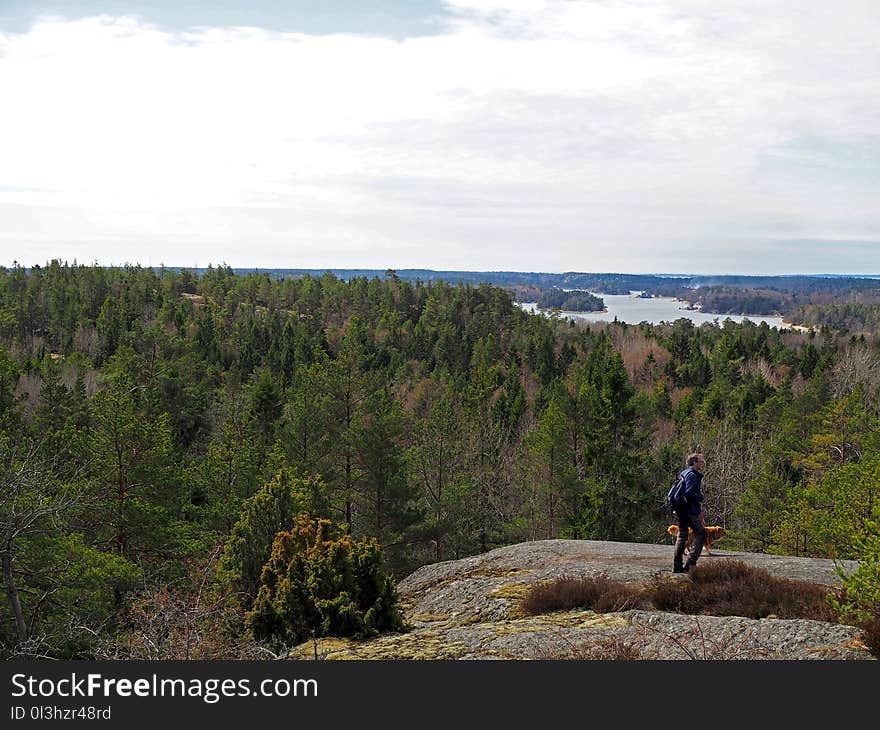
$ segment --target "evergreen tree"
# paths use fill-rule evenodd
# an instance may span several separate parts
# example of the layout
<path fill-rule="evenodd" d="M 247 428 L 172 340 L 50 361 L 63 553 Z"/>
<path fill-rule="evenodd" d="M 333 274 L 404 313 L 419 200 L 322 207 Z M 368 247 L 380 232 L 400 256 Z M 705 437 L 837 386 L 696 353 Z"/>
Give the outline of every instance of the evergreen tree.
<path fill-rule="evenodd" d="M 297 515 L 306 511 L 316 515 L 326 514 L 326 498 L 322 482 L 316 478 L 294 476 L 289 469 L 283 468 L 255 494 L 244 502 L 238 519 L 224 548 L 220 566 L 220 577 L 237 591 L 242 606 L 249 609 L 257 595 L 264 564 L 269 560 L 275 535 L 292 526 Z"/>
<path fill-rule="evenodd" d="M 565 391 L 560 387 L 556 387 L 545 410 L 541 415 L 536 428 L 527 435 L 524 442 L 525 456 L 523 463 L 525 481 L 528 486 L 525 518 L 529 526 L 529 538 L 534 539 L 554 539 L 563 535 L 576 520 L 576 497 L 578 490 L 578 481 L 574 463 L 566 454 L 566 438 Z"/>
<path fill-rule="evenodd" d="M 95 479 L 100 508 L 96 511 L 94 528 L 100 542 L 129 559 L 136 559 L 154 551 L 163 542 L 161 534 L 171 518 L 169 513 L 179 496 L 172 476 L 168 469 L 173 447 L 169 418 L 164 414 L 154 419 L 147 418 L 140 403 L 142 392 L 126 373 L 116 373 L 106 378 L 105 387 L 93 397 L 91 412 L 93 425 L 90 441 L 90 449 L 93 455 L 89 470 Z"/>
<path fill-rule="evenodd" d="M 343 535 L 330 521 L 312 518 L 307 514 L 300 514 L 289 531 L 280 531 L 273 541 L 271 557 L 263 570 L 258 596 L 246 619 L 256 638 L 283 647 L 301 642 L 311 637 L 334 635 L 366 638 L 384 631 L 398 631 L 405 628 L 399 609 L 393 580 L 383 572 L 381 549 L 375 541 L 354 541 L 350 535 Z"/>
<path fill-rule="evenodd" d="M 425 518 L 420 531 L 431 544 L 431 555 L 435 561 L 456 553 L 463 536 L 470 533 L 470 508 L 474 500 L 474 487 L 466 475 L 466 448 L 465 435 L 461 429 L 461 410 L 447 386 L 438 382 L 436 392 L 420 405 L 413 435 L 413 443 L 408 456 L 412 481 L 419 486 L 422 502 L 425 508 Z"/>
<path fill-rule="evenodd" d="M 402 440 L 405 424 L 402 409 L 385 388 L 372 394 L 358 411 L 352 434 L 352 441 L 362 479 L 358 499 L 357 517 L 358 533 L 375 538 L 384 549 L 402 544 L 410 527 L 418 516 L 414 506 L 416 491 L 408 479 Z"/>

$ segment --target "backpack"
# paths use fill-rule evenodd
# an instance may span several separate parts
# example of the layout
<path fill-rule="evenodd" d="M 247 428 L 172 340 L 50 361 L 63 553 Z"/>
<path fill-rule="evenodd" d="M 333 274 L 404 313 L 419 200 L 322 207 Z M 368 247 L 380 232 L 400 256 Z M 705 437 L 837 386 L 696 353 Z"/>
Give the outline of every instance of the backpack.
<path fill-rule="evenodd" d="M 684 509 L 687 505 L 687 500 L 685 494 L 685 485 L 684 472 L 681 472 L 667 493 L 667 504 L 672 512 L 676 512 Z"/>

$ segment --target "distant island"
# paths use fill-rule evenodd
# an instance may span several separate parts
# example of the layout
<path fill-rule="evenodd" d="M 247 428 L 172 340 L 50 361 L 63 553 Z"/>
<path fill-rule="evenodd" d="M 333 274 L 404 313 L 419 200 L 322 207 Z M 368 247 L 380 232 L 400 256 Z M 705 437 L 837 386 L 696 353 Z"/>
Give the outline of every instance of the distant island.
<path fill-rule="evenodd" d="M 543 291 L 537 302 L 537 306 L 542 309 L 553 309 L 565 311 L 582 312 L 603 311 L 605 307 L 604 300 L 585 291 L 566 291 L 561 289 L 551 288 Z"/>

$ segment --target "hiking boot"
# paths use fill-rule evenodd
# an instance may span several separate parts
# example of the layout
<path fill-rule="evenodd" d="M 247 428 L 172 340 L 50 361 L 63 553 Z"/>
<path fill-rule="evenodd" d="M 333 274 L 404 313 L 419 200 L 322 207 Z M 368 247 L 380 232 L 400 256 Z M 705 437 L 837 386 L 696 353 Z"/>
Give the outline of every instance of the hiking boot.
<path fill-rule="evenodd" d="M 675 566 L 672 572 L 675 573 L 687 573 L 688 571 L 687 567 L 685 566 Z"/>

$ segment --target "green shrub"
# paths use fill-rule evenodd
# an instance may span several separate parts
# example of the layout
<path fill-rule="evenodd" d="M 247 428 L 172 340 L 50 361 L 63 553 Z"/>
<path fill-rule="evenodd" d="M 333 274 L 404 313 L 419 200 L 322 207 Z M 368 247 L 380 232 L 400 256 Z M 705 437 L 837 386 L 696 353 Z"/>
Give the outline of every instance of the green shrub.
<path fill-rule="evenodd" d="M 880 523 L 869 520 L 866 524 L 865 529 L 856 540 L 856 548 L 859 561 L 859 568 L 847 576 L 840 570 L 843 588 L 840 596 L 832 601 L 837 609 L 847 618 L 861 623 L 880 616 Z"/>
<path fill-rule="evenodd" d="M 840 613 L 844 620 L 849 621 L 861 627 L 865 641 L 874 655 L 880 657 L 880 523 L 870 520 L 857 538 L 855 546 L 859 560 L 859 568 L 854 572 L 846 576 L 841 569 L 842 587 L 840 592 L 829 599 L 832 606 Z"/>
<path fill-rule="evenodd" d="M 344 535 L 328 520 L 312 518 L 306 513 L 298 515 L 292 530 L 278 532 L 273 543 L 271 556 L 262 571 L 260 588 L 252 609 L 247 615 L 247 622 L 256 639 L 280 646 L 296 644 L 312 637 L 332 635 L 365 638 L 386 631 L 403 630 L 405 626 L 398 608 L 398 600 L 393 581 L 383 570 L 381 550 L 375 540 L 354 541 L 349 535 Z"/>
<path fill-rule="evenodd" d="M 322 511 L 327 500 L 324 495 L 325 487 L 320 477 L 294 476 L 288 468 L 282 468 L 257 492 L 244 502 L 237 522 L 234 526 L 224 549 L 219 570 L 222 581 L 238 593 L 239 600 L 244 609 L 250 609 L 259 591 L 263 568 L 271 556 L 273 543 L 277 534 L 291 524 L 298 513 Z"/>

